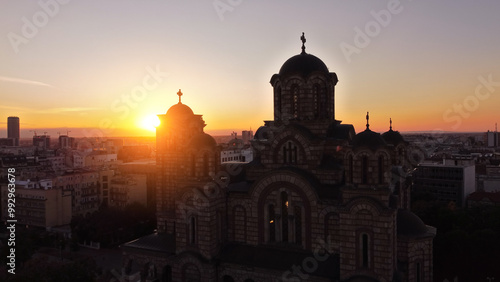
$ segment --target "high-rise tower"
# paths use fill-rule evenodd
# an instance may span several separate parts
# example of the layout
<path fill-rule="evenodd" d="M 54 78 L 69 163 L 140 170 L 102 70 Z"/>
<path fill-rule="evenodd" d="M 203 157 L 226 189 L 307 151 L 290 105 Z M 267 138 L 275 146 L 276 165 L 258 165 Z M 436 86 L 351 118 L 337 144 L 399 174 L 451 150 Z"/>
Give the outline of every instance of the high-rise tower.
<path fill-rule="evenodd" d="M 10 138 L 14 139 L 14 146 L 19 146 L 20 132 L 20 126 L 19 117 L 16 117 L 12 116 L 7 118 L 7 129 L 8 133 L 7 137 Z"/>

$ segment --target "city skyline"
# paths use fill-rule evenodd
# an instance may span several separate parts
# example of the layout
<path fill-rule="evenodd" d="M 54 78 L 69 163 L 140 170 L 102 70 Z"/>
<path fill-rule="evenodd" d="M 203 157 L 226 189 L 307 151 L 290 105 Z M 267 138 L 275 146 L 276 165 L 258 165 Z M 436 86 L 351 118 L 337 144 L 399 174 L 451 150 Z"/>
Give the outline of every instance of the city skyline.
<path fill-rule="evenodd" d="M 495 129 L 500 81 L 499 60 L 495 48 L 500 42 L 494 35 L 500 27 L 496 14 L 500 4 L 492 1 L 447 1 L 436 3 L 412 1 L 387 1 L 375 3 L 356 1 L 347 3 L 320 1 L 313 6 L 301 1 L 290 1 L 285 5 L 278 3 L 235 1 L 210 1 L 205 3 L 156 1 L 138 3 L 133 1 L 109 1 L 105 3 L 81 3 L 74 1 L 51 0 L 30 3 L 2 2 L 0 52 L 3 63 L 0 67 L 0 136 L 5 137 L 7 116 L 20 116 L 21 138 L 31 137 L 30 129 L 52 133 L 70 131 L 75 137 L 155 135 L 154 131 L 145 129 L 144 120 L 166 112 L 169 107 L 178 102 L 177 91 L 182 88 L 182 101 L 203 117 L 207 124 L 206 132 L 216 135 L 253 128 L 254 132 L 266 120 L 273 120 L 272 89 L 269 80 L 287 58 L 300 53 L 300 36 L 303 31 L 307 39 L 306 52 L 322 58 L 331 72 L 338 74 L 335 110 L 337 119 L 353 124 L 357 132 L 364 130 L 366 112 L 370 111 L 370 128 L 379 132 L 387 131 L 391 117 L 394 129 L 401 131 L 433 131 L 482 132 Z"/>

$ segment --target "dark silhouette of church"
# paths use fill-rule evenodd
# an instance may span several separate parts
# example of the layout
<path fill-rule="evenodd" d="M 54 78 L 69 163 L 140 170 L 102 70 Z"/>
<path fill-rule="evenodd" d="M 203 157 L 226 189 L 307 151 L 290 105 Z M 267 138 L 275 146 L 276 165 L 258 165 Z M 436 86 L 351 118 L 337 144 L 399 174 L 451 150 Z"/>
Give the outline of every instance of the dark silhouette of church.
<path fill-rule="evenodd" d="M 158 229 L 156 233 L 122 245 L 127 273 L 134 265 L 142 269 L 142 278 L 146 281 L 389 281 L 433 281 L 432 242 L 436 229 L 426 225 L 416 215 L 409 211 L 409 198 L 411 183 L 402 173 L 407 169 L 406 154 L 409 145 L 397 131 L 390 130 L 382 134 L 370 131 L 368 112 L 366 129 L 356 135 L 353 125 L 343 123 L 335 118 L 335 86 L 338 81 L 337 75 L 329 70 L 323 61 L 305 51 L 305 38 L 303 34 L 301 53 L 288 59 L 270 81 L 273 88 L 274 120 L 267 121 L 257 130 L 251 143 L 255 153 L 253 162 L 245 164 L 220 164 L 220 149 L 213 138 L 203 131 L 205 124 L 201 115 L 195 115 L 191 108 L 181 102 L 182 93 L 179 89 L 179 103 L 173 106 L 163 115 L 159 115 L 162 124 L 157 128 L 157 211 Z"/>

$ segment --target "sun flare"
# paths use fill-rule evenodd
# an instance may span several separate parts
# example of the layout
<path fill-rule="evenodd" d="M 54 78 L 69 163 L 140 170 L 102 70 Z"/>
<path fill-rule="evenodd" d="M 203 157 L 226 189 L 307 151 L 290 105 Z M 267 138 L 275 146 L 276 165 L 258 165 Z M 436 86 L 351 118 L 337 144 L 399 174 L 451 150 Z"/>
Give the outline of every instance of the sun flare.
<path fill-rule="evenodd" d="M 142 119 L 141 126 L 144 129 L 146 129 L 150 131 L 155 131 L 158 126 L 160 125 L 160 121 L 158 117 L 156 115 L 152 114 L 147 116 Z"/>

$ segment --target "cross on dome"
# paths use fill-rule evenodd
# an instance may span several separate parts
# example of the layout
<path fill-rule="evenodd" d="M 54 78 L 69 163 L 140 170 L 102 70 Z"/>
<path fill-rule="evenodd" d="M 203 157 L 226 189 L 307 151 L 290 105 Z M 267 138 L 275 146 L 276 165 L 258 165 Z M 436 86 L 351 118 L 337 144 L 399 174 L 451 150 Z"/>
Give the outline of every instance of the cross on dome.
<path fill-rule="evenodd" d="M 367 122 L 366 127 L 367 130 L 369 130 L 369 112 L 367 112 L 366 117 Z"/>
<path fill-rule="evenodd" d="M 179 97 L 179 103 L 181 103 L 181 96 L 184 94 L 180 91 L 182 90 L 180 88 L 178 92 L 177 93 L 177 94 Z"/>
<path fill-rule="evenodd" d="M 302 42 L 302 53 L 305 54 L 305 46 L 306 40 L 304 32 L 302 32 L 302 36 L 300 38 Z"/>

